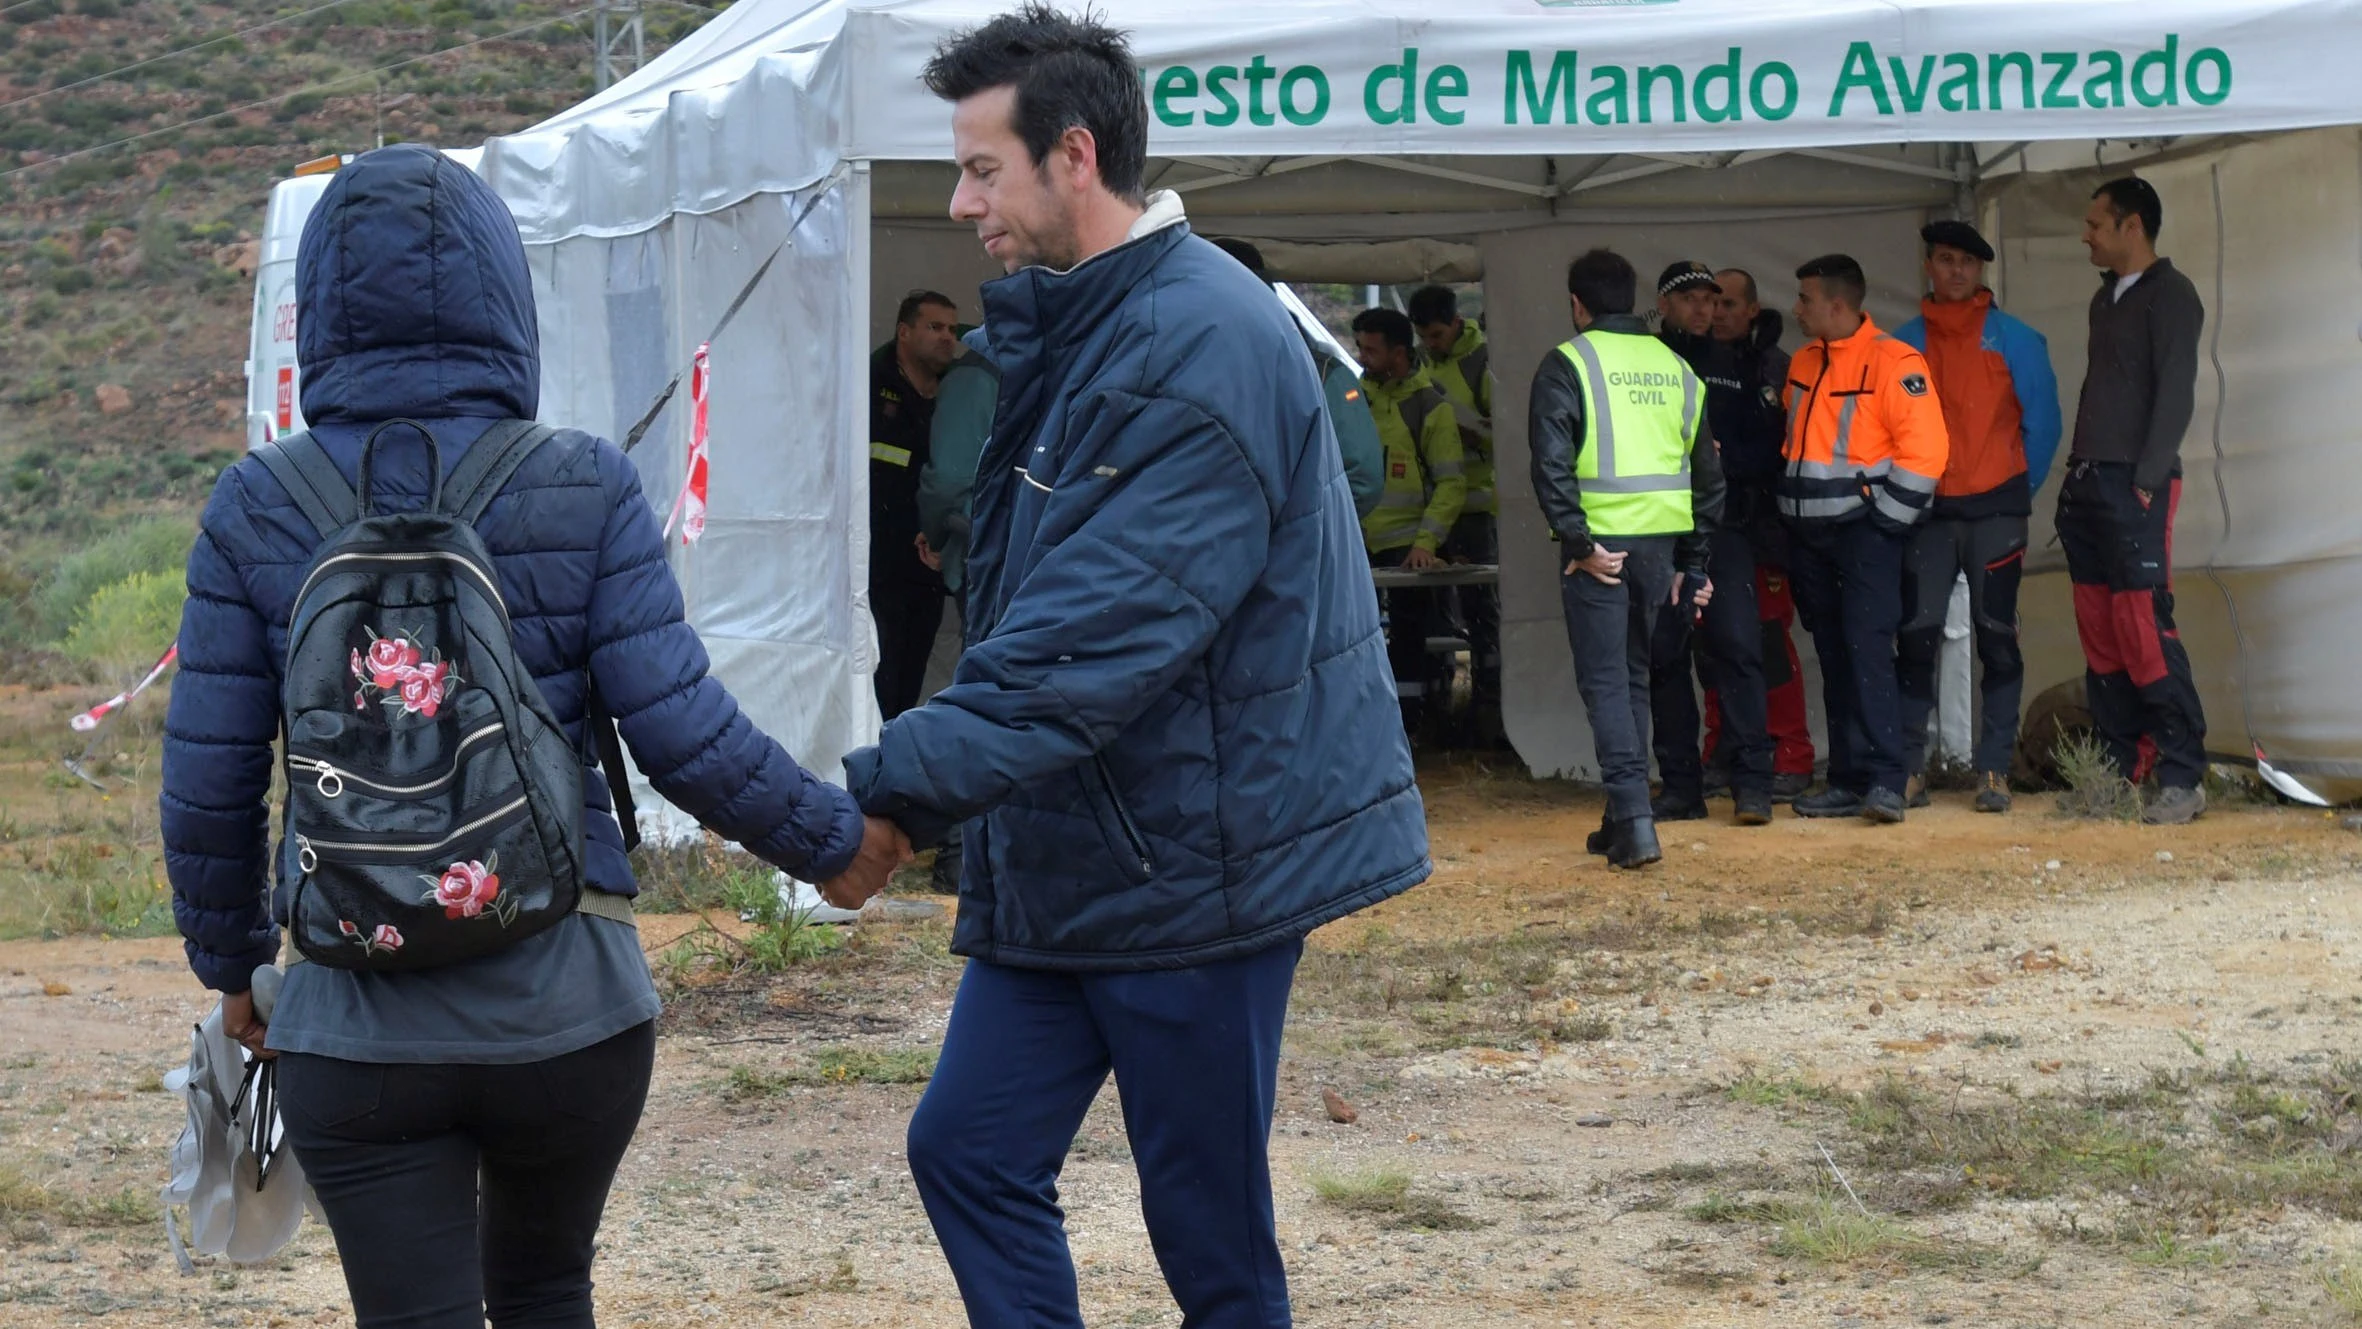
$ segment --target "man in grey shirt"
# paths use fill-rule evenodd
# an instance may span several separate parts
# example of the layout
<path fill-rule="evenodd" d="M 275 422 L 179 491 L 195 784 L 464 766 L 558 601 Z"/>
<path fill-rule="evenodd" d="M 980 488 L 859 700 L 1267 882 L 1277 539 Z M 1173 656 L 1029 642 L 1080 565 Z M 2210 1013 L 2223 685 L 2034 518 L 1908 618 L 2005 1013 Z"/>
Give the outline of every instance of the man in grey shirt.
<path fill-rule="evenodd" d="M 2185 824 L 2204 812 L 2205 724 L 2190 661 L 2174 623 L 2170 559 L 2172 523 L 2182 484 L 2179 450 L 2194 411 L 2194 385 L 2204 310 L 2194 284 L 2155 252 L 2163 205 L 2147 181 L 2127 176 L 2098 189 L 2084 222 L 2085 243 L 2104 277 L 2091 302 L 2089 352 L 2056 527 L 2068 564 L 2079 631 L 2087 663 L 2087 701 L 2102 742 L 2118 771 L 2137 782 L 2153 772 L 2160 788 L 2143 815 L 2149 824 Z"/>

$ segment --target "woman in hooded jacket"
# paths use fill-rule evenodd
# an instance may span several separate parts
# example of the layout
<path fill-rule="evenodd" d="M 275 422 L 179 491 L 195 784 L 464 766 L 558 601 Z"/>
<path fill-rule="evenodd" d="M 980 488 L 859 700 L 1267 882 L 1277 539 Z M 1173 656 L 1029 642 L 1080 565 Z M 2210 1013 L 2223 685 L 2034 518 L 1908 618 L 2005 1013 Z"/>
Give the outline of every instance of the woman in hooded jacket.
<path fill-rule="evenodd" d="M 576 912 L 500 951 L 447 965 L 395 973 L 294 964 L 265 1026 L 248 991 L 255 970 L 276 960 L 289 901 L 270 887 L 267 808 L 292 608 L 307 566 L 326 538 L 260 459 L 248 457 L 220 477 L 192 552 L 163 766 L 162 825 L 176 918 L 199 981 L 222 994 L 226 1028 L 258 1056 L 275 1057 L 285 1131 L 334 1231 L 359 1327 L 592 1326 L 590 1260 L 604 1199 L 643 1110 L 654 1059 L 657 992 L 626 911 Z M 667 800 L 844 904 L 872 894 L 908 849 L 890 825 L 866 821 L 845 791 L 815 779 L 745 717 L 709 671 L 632 463 L 611 443 L 563 429 L 530 453 L 476 522 L 513 625 L 513 649 L 578 752 L 594 682 L 639 767 Z M 305 229 L 297 256 L 303 416 L 346 482 L 357 479 L 365 438 L 388 419 L 420 420 L 449 469 L 497 422 L 535 417 L 541 376 L 534 302 L 522 243 L 507 208 L 477 176 L 436 151 L 401 145 L 363 155 L 338 174 Z M 583 885 L 595 895 L 630 897 L 637 890 L 604 779 L 585 757 Z M 422 508 L 432 497 L 427 449 L 414 432 L 390 430 L 371 455 L 378 510 Z"/>

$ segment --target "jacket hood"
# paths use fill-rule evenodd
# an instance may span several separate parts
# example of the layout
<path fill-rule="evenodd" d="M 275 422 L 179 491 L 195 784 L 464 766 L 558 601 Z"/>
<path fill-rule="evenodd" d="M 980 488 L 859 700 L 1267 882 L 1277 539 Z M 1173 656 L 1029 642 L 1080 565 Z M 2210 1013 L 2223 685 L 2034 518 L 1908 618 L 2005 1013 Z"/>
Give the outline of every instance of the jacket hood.
<path fill-rule="evenodd" d="M 302 411 L 308 423 L 363 422 L 407 416 L 532 419 L 537 412 L 540 375 L 536 313 L 523 246 L 509 209 L 478 176 L 438 151 L 411 144 L 365 153 L 338 173 L 303 230 L 298 252 L 298 355 L 302 377 Z"/>

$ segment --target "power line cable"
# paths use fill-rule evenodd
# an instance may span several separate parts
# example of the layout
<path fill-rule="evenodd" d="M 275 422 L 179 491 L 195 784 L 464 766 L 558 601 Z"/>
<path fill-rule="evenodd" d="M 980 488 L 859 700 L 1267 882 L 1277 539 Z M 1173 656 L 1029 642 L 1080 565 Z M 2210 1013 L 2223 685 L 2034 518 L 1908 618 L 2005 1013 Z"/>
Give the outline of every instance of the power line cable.
<path fill-rule="evenodd" d="M 190 46 L 159 54 L 122 67 L 28 95 L 0 104 L 1 111 L 108 80 L 160 63 L 303 19 L 353 2 L 353 0 L 328 0 L 328 2 L 299 13 L 210 38 Z M 34 4 L 38 0 L 24 0 Z"/>
<path fill-rule="evenodd" d="M 589 12 L 588 8 L 579 8 L 500 33 L 324 82 L 285 92 L 138 134 L 66 153 L 34 163 L 0 171 L 1 179 L 170 133 L 221 118 L 264 107 L 308 93 L 319 92 L 372 79 L 387 72 L 467 50 L 493 42 L 510 39 L 538 29 L 574 20 Z"/>

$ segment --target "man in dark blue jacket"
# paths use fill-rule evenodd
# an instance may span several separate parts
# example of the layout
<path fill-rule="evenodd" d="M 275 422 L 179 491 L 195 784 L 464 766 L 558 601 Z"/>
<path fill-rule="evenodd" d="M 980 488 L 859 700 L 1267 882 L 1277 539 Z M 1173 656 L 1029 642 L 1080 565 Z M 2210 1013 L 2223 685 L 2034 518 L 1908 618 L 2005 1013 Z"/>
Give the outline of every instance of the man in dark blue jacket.
<path fill-rule="evenodd" d="M 463 963 L 394 974 L 294 965 L 265 1029 L 248 994 L 253 971 L 277 959 L 289 881 L 272 898 L 267 807 L 292 604 L 323 536 L 260 459 L 247 457 L 220 477 L 192 552 L 162 769 L 161 824 L 176 920 L 198 979 L 224 995 L 224 1028 L 259 1054 L 278 1055 L 286 1130 L 334 1230 L 359 1324 L 380 1324 L 589 1323 L 591 1250 L 607 1188 L 637 1123 L 652 1064 L 657 998 L 631 924 L 579 913 L 504 950 Z M 663 796 L 764 859 L 856 904 L 893 866 L 891 826 L 865 820 L 848 794 L 816 780 L 747 720 L 707 667 L 633 464 L 611 443 L 563 429 L 531 454 L 477 523 L 514 626 L 514 651 L 584 759 L 585 886 L 629 897 L 637 888 L 583 722 L 594 681 L 640 768 Z M 451 468 L 495 422 L 535 416 L 541 379 L 535 309 L 524 251 L 508 209 L 474 174 L 433 150 L 401 145 L 362 156 L 338 174 L 305 229 L 297 260 L 303 412 L 328 459 L 351 485 L 372 425 L 398 417 L 421 420 Z M 379 510 L 413 510 L 432 498 L 426 449 L 415 433 L 396 430 L 373 451 L 373 492 Z"/>
<path fill-rule="evenodd" d="M 1177 196 L 1142 197 L 1147 107 L 1125 38 L 1101 25 L 1032 4 L 949 41 L 926 71 L 929 88 L 951 102 L 961 178 L 952 206 L 1013 274 L 984 288 L 986 323 L 1003 376 L 1000 410 L 975 494 L 966 650 L 952 687 L 885 727 L 879 746 L 848 757 L 849 784 L 862 805 L 930 844 L 964 821 L 967 852 L 953 949 L 970 957 L 935 1077 L 909 1129 L 909 1164 L 975 1326 L 1081 1325 L 1055 1182 L 1077 1128 L 1111 1070 L 1122 1094 L 1152 1243 L 1187 1324 L 1217 1329 L 1289 1323 L 1266 1155 L 1286 999 L 1306 932 L 1411 887 L 1428 873 L 1422 804 L 1400 726 L 1354 509 L 1302 340 L 1268 289 L 1186 226 Z"/>

